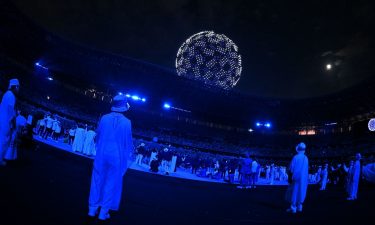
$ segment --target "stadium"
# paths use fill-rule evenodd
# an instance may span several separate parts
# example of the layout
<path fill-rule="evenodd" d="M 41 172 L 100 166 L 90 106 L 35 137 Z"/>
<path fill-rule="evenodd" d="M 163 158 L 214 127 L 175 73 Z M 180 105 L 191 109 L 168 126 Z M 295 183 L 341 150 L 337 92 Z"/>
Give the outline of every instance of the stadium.
<path fill-rule="evenodd" d="M 295 4 L 291 3 L 231 1 L 105 1 L 46 1 L 0 0 L 0 91 L 2 98 L 0 113 L 0 138 L 2 142 L 0 177 L 2 224 L 284 224 L 333 224 L 372 224 L 375 169 L 375 131 L 374 22 L 374 5 L 371 1 L 349 2 L 334 1 Z M 101 140 L 116 129 L 104 130 L 105 117 L 116 115 L 132 122 L 126 134 L 132 139 L 126 143 L 125 169 L 119 189 L 107 191 L 113 196 L 122 195 L 117 206 L 103 214 L 104 205 L 92 204 L 94 192 L 95 171 L 111 145 Z M 302 152 L 308 160 L 306 167 L 307 200 L 294 204 L 285 200 L 285 195 L 295 183 L 294 157 Z M 14 118 L 4 119 L 10 110 L 4 106 L 11 91 L 15 93 Z M 7 143 L 6 128 L 12 126 L 14 119 L 13 139 Z M 122 162 L 122 152 L 109 162 Z M 125 110 L 112 110 L 123 103 L 127 106 Z"/>

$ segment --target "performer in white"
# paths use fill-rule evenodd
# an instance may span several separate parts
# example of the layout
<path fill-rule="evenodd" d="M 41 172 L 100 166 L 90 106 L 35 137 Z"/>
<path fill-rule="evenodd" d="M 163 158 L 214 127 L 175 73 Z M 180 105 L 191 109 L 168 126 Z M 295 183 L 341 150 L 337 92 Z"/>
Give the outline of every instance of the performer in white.
<path fill-rule="evenodd" d="M 17 140 L 21 134 L 22 130 L 26 126 L 27 122 L 26 118 L 23 116 L 22 116 L 20 111 L 17 111 L 16 124 L 16 128 L 12 130 L 11 134 L 11 138 L 9 146 L 7 151 L 4 157 L 7 160 L 16 160 L 18 155 L 17 153 L 18 151 Z"/>
<path fill-rule="evenodd" d="M 53 119 L 52 126 L 52 138 L 53 140 L 57 140 L 57 135 L 56 131 L 59 125 L 59 122 L 56 118 L 54 121 Z"/>
<path fill-rule="evenodd" d="M 5 166 L 6 162 L 4 161 L 4 157 L 9 147 L 10 141 L 11 141 L 12 129 L 15 129 L 15 122 L 16 114 L 15 110 L 16 96 L 19 91 L 19 81 L 16 79 L 11 79 L 9 83 L 8 91 L 6 91 L 2 98 L 0 106 L 0 166 Z"/>
<path fill-rule="evenodd" d="M 270 167 L 268 164 L 266 167 L 266 181 L 269 181 L 270 179 Z"/>
<path fill-rule="evenodd" d="M 74 141 L 75 133 L 76 129 L 72 127 L 73 128 L 69 129 L 69 145 L 72 145 Z"/>
<path fill-rule="evenodd" d="M 328 164 L 325 164 L 323 170 L 321 172 L 321 185 L 320 190 L 324 190 L 326 189 L 326 185 L 328 181 Z"/>
<path fill-rule="evenodd" d="M 177 154 L 176 156 L 175 152 L 172 152 L 172 156 L 171 165 L 170 172 L 173 172 L 171 173 L 175 172 L 176 168 L 177 158 Z"/>
<path fill-rule="evenodd" d="M 151 163 L 152 161 L 157 159 L 158 152 L 154 149 L 151 151 L 151 154 L 149 162 L 149 166 L 151 166 Z"/>
<path fill-rule="evenodd" d="M 270 185 L 273 185 L 274 183 L 275 175 L 276 171 L 274 163 L 272 163 L 270 167 Z"/>
<path fill-rule="evenodd" d="M 90 126 L 90 129 L 87 131 L 84 143 L 83 152 L 85 154 L 89 156 L 94 156 L 96 154 L 95 147 L 95 138 L 96 134 Z"/>
<path fill-rule="evenodd" d="M 61 134 L 61 129 L 62 129 L 60 121 L 57 121 L 57 125 L 54 131 L 54 137 L 57 142 Z"/>
<path fill-rule="evenodd" d="M 256 182 L 258 174 L 258 164 L 256 160 L 254 159 L 252 162 L 251 167 L 251 171 L 250 184 L 250 188 L 256 188 Z"/>
<path fill-rule="evenodd" d="M 290 164 L 289 169 L 290 174 L 291 178 L 288 178 L 291 182 L 288 187 L 286 195 L 286 199 L 290 204 L 290 208 L 286 211 L 296 213 L 297 211 L 302 212 L 303 203 L 305 199 L 307 190 L 308 182 L 308 159 L 305 154 L 306 145 L 302 142 L 296 146 L 297 154 L 293 158 Z"/>
<path fill-rule="evenodd" d="M 168 175 L 170 172 L 170 161 L 171 156 L 168 148 L 164 148 L 160 155 L 161 159 L 161 166 L 160 170 L 163 172 L 164 172 Z"/>
<path fill-rule="evenodd" d="M 45 131 L 46 121 L 47 118 L 45 114 L 44 118 L 40 119 L 39 122 L 38 134 L 41 138 L 42 137 Z"/>
<path fill-rule="evenodd" d="M 74 152 L 78 152 L 82 153 L 83 151 L 83 147 L 85 139 L 86 132 L 85 129 L 81 128 L 82 127 L 77 126 L 75 133 L 75 137 L 73 142 L 72 149 Z"/>
<path fill-rule="evenodd" d="M 360 162 L 361 158 L 361 154 L 357 152 L 356 157 L 356 161 L 355 161 L 353 166 L 349 169 L 348 174 L 348 192 L 349 198 L 348 196 L 347 200 L 355 200 L 357 199 L 358 183 L 359 185 L 360 175 L 361 166 Z"/>
<path fill-rule="evenodd" d="M 143 143 L 141 143 L 136 149 L 137 154 L 135 163 L 139 165 L 140 165 L 142 164 L 142 160 L 144 156 L 145 151 L 144 147 L 145 149 L 145 144 Z"/>
<path fill-rule="evenodd" d="M 99 211 L 99 220 L 105 220 L 109 218 L 109 210 L 118 210 L 121 198 L 123 177 L 127 170 L 129 156 L 134 149 L 132 138 L 131 121 L 122 114 L 130 108 L 125 95 L 118 95 L 114 97 L 112 104 L 111 113 L 104 115 L 100 120 L 97 131 L 97 154 L 94 163 L 89 201 L 89 218 L 93 218 Z"/>
<path fill-rule="evenodd" d="M 43 137 L 44 138 L 46 139 L 51 136 L 53 131 L 52 128 L 53 124 L 55 121 L 54 117 L 53 119 L 49 114 L 46 119 L 46 129 L 44 134 Z"/>
<path fill-rule="evenodd" d="M 321 181 L 322 167 L 320 166 L 318 166 L 318 169 L 316 173 L 315 174 L 315 183 L 319 183 Z"/>

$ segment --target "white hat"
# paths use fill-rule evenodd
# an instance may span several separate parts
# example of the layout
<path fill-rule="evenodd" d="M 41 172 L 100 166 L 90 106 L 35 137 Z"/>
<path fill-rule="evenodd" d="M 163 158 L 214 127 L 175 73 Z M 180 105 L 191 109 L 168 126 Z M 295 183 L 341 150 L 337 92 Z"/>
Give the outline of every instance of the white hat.
<path fill-rule="evenodd" d="M 19 82 L 18 79 L 12 79 L 9 81 L 9 85 L 8 89 L 12 88 L 10 87 L 13 86 L 19 86 Z"/>
<path fill-rule="evenodd" d="M 305 143 L 302 142 L 300 143 L 296 146 L 296 150 L 297 152 L 304 151 L 305 151 L 306 147 Z"/>
<path fill-rule="evenodd" d="M 127 101 L 127 99 L 125 95 L 116 95 L 113 99 L 111 110 L 111 111 L 118 112 L 124 112 L 128 110 L 129 110 L 130 106 Z"/>

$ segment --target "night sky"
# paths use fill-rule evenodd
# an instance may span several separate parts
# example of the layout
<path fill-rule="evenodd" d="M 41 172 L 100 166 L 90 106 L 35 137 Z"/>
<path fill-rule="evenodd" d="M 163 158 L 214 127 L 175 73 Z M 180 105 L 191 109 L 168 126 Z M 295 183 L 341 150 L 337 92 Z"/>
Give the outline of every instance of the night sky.
<path fill-rule="evenodd" d="M 319 96 L 339 91 L 356 84 L 373 75 L 375 71 L 374 48 L 375 9 L 373 1 L 310 1 L 302 1 L 295 3 L 284 1 L 184 0 L 35 0 L 13 0 L 16 4 L 27 16 L 47 30 L 67 40 L 97 49 L 139 59 L 174 69 L 175 58 L 178 48 L 189 36 L 200 31 L 209 30 L 224 34 L 236 43 L 242 56 L 243 68 L 242 76 L 235 89 L 252 95 L 283 98 L 298 98 Z M 328 62 L 333 65 L 332 71 L 326 71 L 325 67 Z"/>

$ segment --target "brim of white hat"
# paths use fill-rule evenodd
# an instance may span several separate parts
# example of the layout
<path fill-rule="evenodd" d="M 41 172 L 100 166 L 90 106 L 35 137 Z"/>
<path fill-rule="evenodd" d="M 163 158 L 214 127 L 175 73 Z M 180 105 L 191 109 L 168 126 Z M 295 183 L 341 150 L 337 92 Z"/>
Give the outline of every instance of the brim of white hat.
<path fill-rule="evenodd" d="M 111 111 L 116 112 L 124 112 L 128 111 L 129 108 L 125 106 L 123 107 L 111 107 Z"/>

